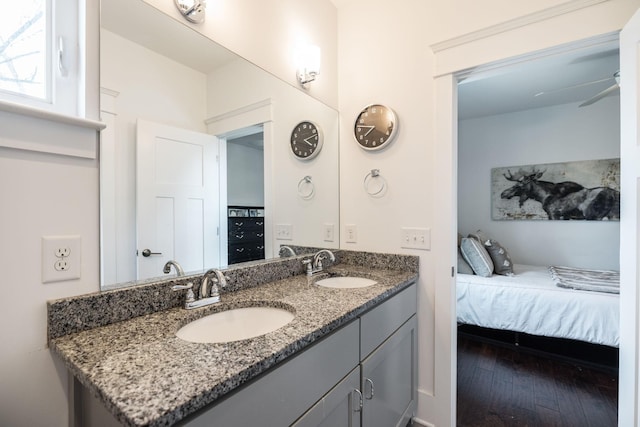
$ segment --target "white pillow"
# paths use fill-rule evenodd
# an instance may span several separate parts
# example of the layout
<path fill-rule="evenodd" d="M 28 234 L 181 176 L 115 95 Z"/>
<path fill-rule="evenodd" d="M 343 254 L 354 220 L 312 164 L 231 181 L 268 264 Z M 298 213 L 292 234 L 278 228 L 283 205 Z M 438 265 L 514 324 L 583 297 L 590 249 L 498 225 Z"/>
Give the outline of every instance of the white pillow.
<path fill-rule="evenodd" d="M 461 251 L 463 257 L 471 267 L 476 275 L 484 277 L 490 277 L 495 269 L 491 258 L 489 254 L 482 244 L 477 240 L 473 238 L 463 238 L 461 242 Z"/>

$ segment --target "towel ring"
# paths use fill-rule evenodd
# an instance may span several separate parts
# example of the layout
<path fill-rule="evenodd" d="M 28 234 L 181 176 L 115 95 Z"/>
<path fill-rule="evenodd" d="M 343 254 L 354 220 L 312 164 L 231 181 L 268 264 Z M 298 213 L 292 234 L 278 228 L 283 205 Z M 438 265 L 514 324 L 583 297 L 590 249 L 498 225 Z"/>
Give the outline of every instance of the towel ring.
<path fill-rule="evenodd" d="M 315 191 L 315 187 L 312 181 L 312 177 L 307 175 L 300 180 L 298 184 L 298 193 L 301 198 L 305 200 L 309 200 L 314 197 Z"/>
<path fill-rule="evenodd" d="M 380 173 L 379 169 L 373 169 L 365 176 L 363 184 L 365 190 L 370 196 L 377 197 L 381 197 L 384 193 L 387 187 L 387 183 L 384 177 Z M 377 185 L 373 185 L 376 183 L 377 181 Z"/>

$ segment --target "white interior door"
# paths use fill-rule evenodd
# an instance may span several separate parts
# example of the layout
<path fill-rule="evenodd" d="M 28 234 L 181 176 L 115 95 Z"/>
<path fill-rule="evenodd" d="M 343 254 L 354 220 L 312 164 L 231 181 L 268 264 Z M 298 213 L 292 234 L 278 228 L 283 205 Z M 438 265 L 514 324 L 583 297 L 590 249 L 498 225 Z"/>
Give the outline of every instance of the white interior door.
<path fill-rule="evenodd" d="M 635 15 L 623 29 L 620 35 L 620 68 L 621 138 L 621 207 L 620 266 L 621 274 L 620 319 L 621 338 L 620 342 L 619 417 L 618 426 L 639 426 L 640 422 L 638 411 L 639 405 L 639 354 L 638 347 L 640 341 L 638 289 L 640 284 L 638 271 L 640 237 L 638 233 L 640 229 L 639 222 L 640 163 L 639 116 L 640 91 L 638 80 L 640 53 L 640 12 L 636 11 Z"/>
<path fill-rule="evenodd" d="M 137 263 L 138 279 L 161 276 L 164 263 L 169 260 L 176 260 L 186 272 L 220 266 L 219 251 L 219 166 L 218 162 L 219 142 L 215 136 L 195 132 L 138 119 L 137 126 L 136 170 L 137 250 Z"/>

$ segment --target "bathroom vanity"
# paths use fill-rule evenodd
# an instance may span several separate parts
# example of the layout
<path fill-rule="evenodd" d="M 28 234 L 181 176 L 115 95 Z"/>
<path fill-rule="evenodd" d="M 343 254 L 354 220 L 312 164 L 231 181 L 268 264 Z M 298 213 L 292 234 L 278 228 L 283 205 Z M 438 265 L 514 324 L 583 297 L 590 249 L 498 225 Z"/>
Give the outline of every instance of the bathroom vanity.
<path fill-rule="evenodd" d="M 49 302 L 50 349 L 63 360 L 74 378 L 72 409 L 77 425 L 90 426 L 94 425 L 279 426 L 405 426 L 412 415 L 416 404 L 416 303 L 417 257 L 344 251 L 336 251 L 337 262 L 318 277 L 309 278 L 304 274 L 300 257 L 265 262 L 250 266 L 234 266 L 225 271 L 232 285 L 221 296 L 221 302 L 212 306 L 191 310 L 182 309 L 180 298 L 164 303 L 123 305 L 135 311 L 140 305 L 148 307 L 128 318 L 119 312 L 114 323 L 108 313 L 90 315 L 84 312 L 89 307 L 108 310 L 111 301 L 125 301 L 122 292 L 133 292 L 130 298 L 174 296 L 164 291 L 179 280 L 146 285 L 149 289 L 125 289 Z M 176 337 L 177 330 L 193 320 L 218 311 L 255 306 L 279 307 L 294 312 L 294 320 L 277 330 L 255 338 L 213 344 L 188 342 Z M 328 275 L 367 277 L 376 281 L 375 285 L 360 288 L 338 289 L 319 286 L 314 282 Z M 165 303 L 175 307 L 153 311 Z M 197 281 L 197 277 L 179 279 Z"/>

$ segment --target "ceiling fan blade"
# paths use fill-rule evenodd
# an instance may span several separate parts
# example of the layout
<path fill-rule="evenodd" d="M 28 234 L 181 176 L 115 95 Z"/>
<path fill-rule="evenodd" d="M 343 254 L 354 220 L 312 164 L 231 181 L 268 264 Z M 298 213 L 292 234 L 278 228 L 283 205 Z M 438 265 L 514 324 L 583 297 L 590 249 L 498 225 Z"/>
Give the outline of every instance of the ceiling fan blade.
<path fill-rule="evenodd" d="M 611 94 L 617 90 L 619 89 L 619 85 L 617 83 L 600 92 L 594 96 L 580 104 L 579 107 L 582 107 L 590 105 Z"/>
<path fill-rule="evenodd" d="M 534 97 L 553 94 L 569 90 L 571 90 L 591 85 L 608 81 L 613 79 L 613 77 L 604 78 L 581 83 L 549 90 L 539 92 L 534 95 Z"/>

